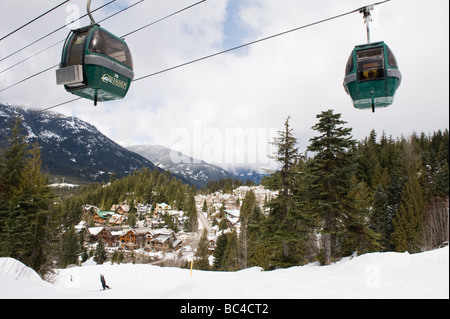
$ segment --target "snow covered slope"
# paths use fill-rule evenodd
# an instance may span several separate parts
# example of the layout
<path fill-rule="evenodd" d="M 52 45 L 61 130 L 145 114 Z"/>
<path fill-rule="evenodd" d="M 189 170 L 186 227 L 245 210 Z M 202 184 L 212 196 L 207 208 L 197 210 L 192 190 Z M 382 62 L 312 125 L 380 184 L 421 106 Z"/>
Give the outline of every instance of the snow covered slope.
<path fill-rule="evenodd" d="M 15 260 L 7 258 L 0 258 L 0 298 L 102 298 L 193 299 L 294 299 L 323 298 L 327 299 L 342 298 L 368 299 L 375 298 L 442 298 L 449 299 L 449 247 L 414 255 L 406 253 L 375 253 L 363 255 L 352 259 L 348 258 L 326 267 L 315 264 L 267 272 L 263 272 L 258 267 L 236 272 L 216 272 L 194 271 L 191 278 L 189 269 L 163 268 L 147 265 L 132 264 L 112 265 L 108 264 L 96 265 L 89 261 L 81 267 L 60 270 L 53 285 L 41 280 L 36 273 Z M 101 291 L 99 274 L 104 274 L 107 282 L 114 289 Z"/>

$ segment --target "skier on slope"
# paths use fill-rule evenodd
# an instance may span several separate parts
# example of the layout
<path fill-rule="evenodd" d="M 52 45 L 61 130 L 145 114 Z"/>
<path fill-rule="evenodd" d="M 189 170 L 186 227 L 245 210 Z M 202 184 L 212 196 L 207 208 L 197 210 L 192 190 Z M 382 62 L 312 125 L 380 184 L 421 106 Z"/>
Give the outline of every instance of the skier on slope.
<path fill-rule="evenodd" d="M 104 291 L 106 288 L 109 289 L 111 288 L 107 285 L 106 286 L 106 282 L 103 274 L 101 274 L 100 277 L 101 283 Z"/>

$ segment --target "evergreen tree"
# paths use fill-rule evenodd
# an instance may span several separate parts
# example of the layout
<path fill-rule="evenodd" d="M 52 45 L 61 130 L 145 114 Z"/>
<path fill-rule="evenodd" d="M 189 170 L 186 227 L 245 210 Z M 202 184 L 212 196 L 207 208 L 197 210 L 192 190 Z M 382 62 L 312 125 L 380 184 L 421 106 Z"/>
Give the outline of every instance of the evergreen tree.
<path fill-rule="evenodd" d="M 89 254 L 86 247 L 83 247 L 82 250 L 81 257 L 81 261 L 82 263 L 86 262 L 89 258 Z"/>
<path fill-rule="evenodd" d="M 8 140 L 9 145 L 0 158 L 0 179 L 3 193 L 0 200 L 0 254 L 18 259 L 35 270 L 40 274 L 44 275 L 53 269 L 54 250 L 55 240 L 59 234 L 57 216 L 51 210 L 54 194 L 47 185 L 48 181 L 46 176 L 41 173 L 40 149 L 35 144 L 32 149 L 28 149 L 22 133 L 22 120 L 18 118 L 11 130 L 11 135 Z"/>
<path fill-rule="evenodd" d="M 213 269 L 216 270 L 222 270 L 223 266 L 223 257 L 225 253 L 225 250 L 227 246 L 228 242 L 228 234 L 222 233 L 218 238 L 216 243 L 216 247 L 214 251 L 214 258 Z"/>
<path fill-rule="evenodd" d="M 249 191 L 246 195 L 240 210 L 240 223 L 241 225 L 239 238 L 240 246 L 240 251 L 241 257 L 240 255 L 241 268 L 247 268 L 248 259 L 249 237 L 248 227 L 250 216 L 252 215 L 256 205 L 256 200 L 255 195 L 253 191 Z"/>
<path fill-rule="evenodd" d="M 107 253 L 102 239 L 100 238 L 99 238 L 97 246 L 94 253 L 94 261 L 98 264 L 102 264 L 106 261 L 107 257 Z"/>
<path fill-rule="evenodd" d="M 69 265 L 78 263 L 78 256 L 80 253 L 80 246 L 78 238 L 74 228 L 69 228 L 62 237 L 60 250 L 61 249 L 59 260 L 59 264 L 61 268 L 65 268 Z"/>
<path fill-rule="evenodd" d="M 323 240 L 324 258 L 324 263 L 329 266 L 333 255 L 337 254 L 336 249 L 332 245 L 343 230 L 344 211 L 345 199 L 352 185 L 351 179 L 356 169 L 355 161 L 350 151 L 356 143 L 352 138 L 351 133 L 352 129 L 342 127 L 347 123 L 341 120 L 341 114 L 334 114 L 333 110 L 329 110 L 317 115 L 319 122 L 312 128 L 319 133 L 319 136 L 312 138 L 308 150 L 315 153 L 315 157 L 310 164 L 310 169 L 311 179 L 309 193 L 311 203 L 312 213 L 317 215 L 320 221 L 320 226 Z"/>
<path fill-rule="evenodd" d="M 233 230 L 231 234 L 229 236 L 226 248 L 224 252 L 223 258 L 222 261 L 222 269 L 226 271 L 236 271 L 242 268 L 240 267 L 239 254 L 239 247 L 238 238 L 236 230 Z"/>
<path fill-rule="evenodd" d="M 197 209 L 195 203 L 195 199 L 193 194 L 189 194 L 188 202 L 186 210 L 186 214 L 188 218 L 185 223 L 185 230 L 188 232 L 196 232 L 198 228 L 198 222 Z"/>
<path fill-rule="evenodd" d="M 412 175 L 407 182 L 403 191 L 400 205 L 393 220 L 394 229 L 392 235 L 392 242 L 396 251 L 401 252 L 407 251 L 411 253 L 416 253 L 420 251 L 421 241 L 421 233 L 422 221 L 425 209 L 425 205 L 422 188 L 416 173 Z"/>
<path fill-rule="evenodd" d="M 382 236 L 371 228 L 370 219 L 371 196 L 369 188 L 364 182 L 358 182 L 355 175 L 352 180 L 353 188 L 349 190 L 347 197 L 349 201 L 349 209 L 347 214 L 345 214 L 344 224 L 345 230 L 342 240 L 341 251 L 343 255 L 349 255 L 356 251 L 360 254 L 364 254 L 369 252 L 380 251 L 381 247 L 380 242 Z"/>
<path fill-rule="evenodd" d="M 269 202 L 266 206 L 270 208 L 270 213 L 268 217 L 264 219 L 263 224 L 259 229 L 261 234 L 257 240 L 252 242 L 252 255 L 251 259 L 255 261 L 256 251 L 258 251 L 258 256 L 264 250 L 261 244 L 266 245 L 270 252 L 267 260 L 262 259 L 265 265 L 269 264 L 271 268 L 288 267 L 304 263 L 306 260 L 308 242 L 311 229 L 308 223 L 308 217 L 304 212 L 301 202 L 305 201 L 302 191 L 302 185 L 305 181 L 305 159 L 299 152 L 296 139 L 289 123 L 290 118 L 288 117 L 285 123 L 284 130 L 279 132 L 279 137 L 275 139 L 274 143 L 277 147 L 277 152 L 273 158 L 279 162 L 280 170 L 263 179 L 262 183 L 268 188 L 272 190 L 278 190 L 279 194 L 277 198 Z"/>
<path fill-rule="evenodd" d="M 194 265 L 195 269 L 204 270 L 210 270 L 209 259 L 208 261 L 209 253 L 209 244 L 207 236 L 207 231 L 205 228 L 200 239 L 195 256 L 196 256 L 196 261 L 195 259 Z"/>
<path fill-rule="evenodd" d="M 392 219 L 389 208 L 388 197 L 385 190 L 380 183 L 374 193 L 371 203 L 372 203 L 372 208 L 369 221 L 372 229 L 377 233 L 380 234 L 380 241 L 381 249 L 385 251 L 390 250 L 390 235 L 392 231 Z"/>
<path fill-rule="evenodd" d="M 290 117 L 288 117 L 284 124 L 284 130 L 278 132 L 279 136 L 271 143 L 277 147 L 277 153 L 273 156 L 270 157 L 277 161 L 281 167 L 280 170 L 271 175 L 270 177 L 263 180 L 264 185 L 271 189 L 279 191 L 279 196 L 274 200 L 269 203 L 271 210 L 271 214 L 276 216 L 280 221 L 284 218 L 292 204 L 292 196 L 295 185 L 295 174 L 294 167 L 298 162 L 300 157 L 297 145 L 297 140 L 294 136 L 293 130 L 290 126 Z"/>

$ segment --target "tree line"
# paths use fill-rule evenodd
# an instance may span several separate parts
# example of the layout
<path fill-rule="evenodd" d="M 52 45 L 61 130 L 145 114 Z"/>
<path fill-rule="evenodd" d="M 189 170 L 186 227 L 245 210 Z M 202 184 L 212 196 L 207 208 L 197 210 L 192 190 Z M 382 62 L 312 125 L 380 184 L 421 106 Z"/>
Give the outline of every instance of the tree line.
<path fill-rule="evenodd" d="M 39 145 L 28 145 L 22 119 L 18 117 L 10 125 L 6 139 L 7 147 L 0 152 L 0 256 L 15 258 L 35 270 L 43 277 L 50 275 L 55 267 L 65 268 L 68 264 L 76 264 L 79 256 L 84 254 L 81 237 L 75 232 L 74 226 L 84 218 L 82 206 L 86 204 L 94 205 L 103 210 L 109 211 L 113 204 L 130 204 L 129 223 L 142 217 L 137 215 L 136 203 L 150 204 L 154 208 L 157 203 L 165 202 L 176 209 L 185 211 L 189 217 L 184 228 L 191 231 L 196 231 L 198 226 L 195 202 L 196 188 L 183 183 L 168 172 L 163 172 L 157 169 L 150 171 L 147 167 L 118 180 L 111 174 L 109 183 L 98 183 L 82 186 L 73 193 L 60 196 L 49 186 L 48 176 L 41 172 L 41 161 Z"/>
<path fill-rule="evenodd" d="M 316 261 L 326 266 L 344 256 L 374 252 L 393 251 L 414 253 L 435 248 L 448 243 L 449 231 L 449 137 L 448 130 L 435 132 L 429 136 L 424 133 L 394 139 L 383 134 L 379 139 L 375 131 L 370 132 L 370 136 L 359 142 L 352 138 L 352 128 L 345 127 L 346 122 L 341 119 L 341 115 L 329 110 L 317 115 L 318 122 L 312 128 L 316 133 L 303 155 L 299 150 L 298 143 L 288 117 L 274 142 L 278 152 L 272 156 L 279 164 L 279 169 L 263 180 L 262 184 L 270 189 L 279 191 L 279 197 L 266 205 L 270 208 L 269 216 L 263 215 L 256 203 L 254 194 L 250 191 L 242 203 L 240 219 L 240 229 L 222 235 L 218 238 L 213 269 L 230 271 L 256 266 L 271 269 L 300 265 Z M 196 257 L 202 261 L 201 254 Z"/>
<path fill-rule="evenodd" d="M 261 211 L 251 191 L 241 203 L 241 228 L 218 237 L 213 268 L 206 263 L 208 251 L 205 234 L 197 253 L 198 267 L 219 270 L 235 270 L 255 266 L 271 269 L 300 265 L 316 260 L 326 264 L 355 252 L 362 253 L 381 251 L 408 251 L 412 253 L 438 247 L 448 240 L 449 184 L 449 130 L 435 132 L 429 135 L 423 133 L 394 139 L 383 134 L 379 138 L 374 130 L 362 141 L 355 141 L 340 115 L 329 110 L 317 115 L 318 123 L 312 127 L 317 134 L 312 140 L 303 155 L 297 147 L 298 143 L 288 117 L 274 142 L 278 151 L 273 156 L 279 164 L 279 169 L 263 179 L 263 185 L 272 190 L 278 190 L 280 196 L 266 204 L 270 211 L 267 216 Z M 48 185 L 48 177 L 42 173 L 39 145 L 28 145 L 21 120 L 17 118 L 10 126 L 7 146 L 0 154 L 0 255 L 18 259 L 44 276 L 57 267 L 64 267 L 73 262 L 76 252 L 81 253 L 81 244 L 72 227 L 82 219 L 81 205 L 92 204 L 108 211 L 113 204 L 128 202 L 132 208 L 136 203 L 153 204 L 164 202 L 188 214 L 187 230 L 196 231 L 198 226 L 195 203 L 196 188 L 183 183 L 164 171 L 143 169 L 121 179 L 111 178 L 110 183 L 94 184 L 81 187 L 74 195 L 61 200 Z M 224 181 L 224 185 L 234 185 L 234 181 Z"/>

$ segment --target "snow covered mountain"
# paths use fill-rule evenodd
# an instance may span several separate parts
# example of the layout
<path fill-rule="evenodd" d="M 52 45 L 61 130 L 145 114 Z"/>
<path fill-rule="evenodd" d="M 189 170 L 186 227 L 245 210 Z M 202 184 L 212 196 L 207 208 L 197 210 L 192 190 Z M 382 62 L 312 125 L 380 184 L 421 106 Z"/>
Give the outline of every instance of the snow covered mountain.
<path fill-rule="evenodd" d="M 109 176 L 112 172 L 118 177 L 126 175 L 134 170 L 146 167 L 154 169 L 155 165 L 149 160 L 122 147 L 104 135 L 94 126 L 75 117 L 69 117 L 53 112 L 45 112 L 24 108 L 0 104 L 0 148 L 5 146 L 6 137 L 10 132 L 11 124 L 16 116 L 20 116 L 23 120 L 22 126 L 28 143 L 37 142 L 41 149 L 41 154 L 44 171 L 52 175 L 76 178 L 80 180 L 99 181 L 109 180 Z"/>
<path fill-rule="evenodd" d="M 223 178 L 235 177 L 220 167 L 197 160 L 183 154 L 181 154 L 166 147 L 157 145 L 136 145 L 127 147 L 127 149 L 141 155 L 151 161 L 158 167 L 164 170 L 169 170 L 175 175 L 182 177 L 194 185 L 201 187 L 206 185 L 210 181 L 216 180 Z"/>

